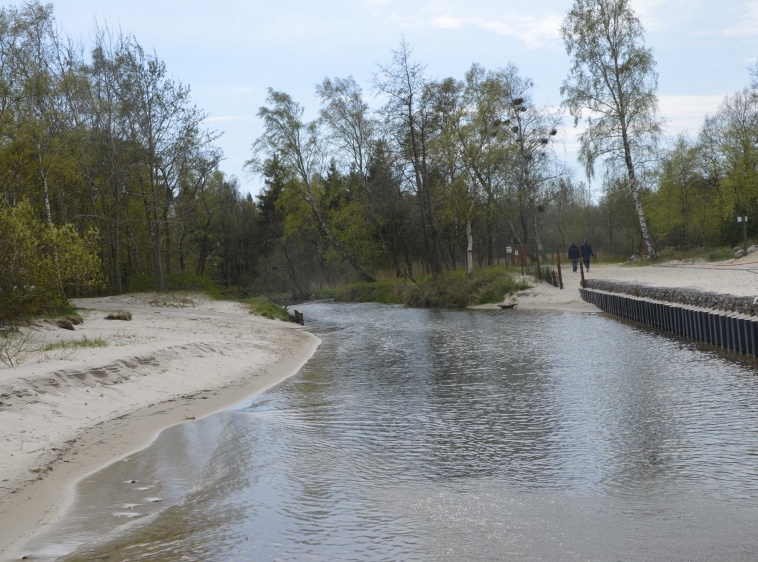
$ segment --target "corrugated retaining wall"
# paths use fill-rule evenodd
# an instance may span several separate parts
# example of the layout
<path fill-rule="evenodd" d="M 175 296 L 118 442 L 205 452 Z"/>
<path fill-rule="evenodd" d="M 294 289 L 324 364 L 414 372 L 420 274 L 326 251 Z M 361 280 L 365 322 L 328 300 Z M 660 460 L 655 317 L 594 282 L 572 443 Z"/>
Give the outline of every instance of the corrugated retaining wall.
<path fill-rule="evenodd" d="M 758 358 L 758 317 L 733 310 L 722 310 L 705 308 L 688 304 L 662 301 L 623 292 L 613 292 L 587 286 L 580 290 L 582 299 L 611 314 L 657 328 L 661 330 Z M 745 303 L 749 302 L 751 307 L 755 304 L 753 298 L 745 299 Z M 688 291 L 692 296 L 696 296 L 698 292 Z M 709 297 L 715 296 L 711 294 L 700 294 Z M 635 287 L 636 292 L 641 288 Z"/>

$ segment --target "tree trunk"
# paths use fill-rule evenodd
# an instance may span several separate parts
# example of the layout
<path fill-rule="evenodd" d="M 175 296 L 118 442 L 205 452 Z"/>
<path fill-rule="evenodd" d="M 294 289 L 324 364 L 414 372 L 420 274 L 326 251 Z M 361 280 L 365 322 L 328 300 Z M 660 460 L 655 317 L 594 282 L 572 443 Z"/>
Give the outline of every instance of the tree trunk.
<path fill-rule="evenodd" d="M 473 276 L 474 271 L 473 258 L 473 249 L 472 216 L 474 208 L 474 201 L 472 201 L 468 211 L 466 221 L 467 250 L 467 272 L 468 276 Z"/>
<path fill-rule="evenodd" d="M 625 159 L 629 181 L 629 185 L 633 198 L 640 226 L 641 233 L 650 258 L 656 258 L 657 254 L 653 246 L 652 240 L 644 213 L 636 177 L 629 147 L 625 137 L 624 139 Z"/>

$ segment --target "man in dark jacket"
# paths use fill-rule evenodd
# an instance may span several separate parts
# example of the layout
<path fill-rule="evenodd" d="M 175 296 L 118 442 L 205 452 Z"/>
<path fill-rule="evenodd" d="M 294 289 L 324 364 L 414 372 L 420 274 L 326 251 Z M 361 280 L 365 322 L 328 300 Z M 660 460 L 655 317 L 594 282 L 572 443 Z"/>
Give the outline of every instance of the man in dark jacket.
<path fill-rule="evenodd" d="M 580 253 L 579 249 L 573 240 L 568 250 L 568 257 L 571 262 L 574 273 L 577 271 L 578 261 L 580 257 Z"/>
<path fill-rule="evenodd" d="M 590 257 L 595 257 L 591 247 L 587 239 L 585 239 L 583 244 L 581 247 L 581 255 L 583 259 L 586 270 L 589 271 L 590 267 Z"/>

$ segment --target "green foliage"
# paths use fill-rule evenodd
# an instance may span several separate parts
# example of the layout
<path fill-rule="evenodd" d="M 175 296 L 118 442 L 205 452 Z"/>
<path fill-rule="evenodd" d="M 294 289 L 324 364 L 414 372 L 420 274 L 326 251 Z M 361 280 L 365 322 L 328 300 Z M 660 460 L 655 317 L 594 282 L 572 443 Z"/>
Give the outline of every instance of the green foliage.
<path fill-rule="evenodd" d="M 15 207 L 0 203 L 0 306 L 0 322 L 17 317 L 39 314 L 65 304 L 67 292 L 73 290 L 85 291 L 102 287 L 101 265 L 97 250 L 98 238 L 96 229 L 89 229 L 81 236 L 71 224 L 59 226 L 43 224 L 36 216 L 28 201 L 23 200 Z"/>
<path fill-rule="evenodd" d="M 720 225 L 723 219 L 723 211 L 717 202 L 719 198 L 717 190 L 699 175 L 697 165 L 699 155 L 697 147 L 681 136 L 674 146 L 663 158 L 659 175 L 659 186 L 657 191 L 646 196 L 645 202 L 652 229 L 659 234 L 660 246 L 680 248 L 708 244 L 718 243 Z"/>
<path fill-rule="evenodd" d="M 475 271 L 474 276 L 469 276 L 463 271 L 446 272 L 440 275 L 423 279 L 408 291 L 405 302 L 408 306 L 421 307 L 432 307 L 461 308 L 475 304 L 481 304 L 501 302 L 506 295 L 529 286 L 527 283 L 514 281 L 513 273 L 502 267 L 490 267 Z"/>
<path fill-rule="evenodd" d="M 533 256 L 539 239 L 548 252 L 567 248 L 570 241 L 591 238 L 595 251 L 625 259 L 643 248 L 643 236 L 628 175 L 615 168 L 598 203 L 589 189 L 552 170 L 551 151 L 542 150 L 560 127 L 555 114 L 530 102 L 534 85 L 511 65 L 491 72 L 475 63 L 464 76 L 434 80 L 411 57 L 412 49 L 404 41 L 388 66 L 379 67 L 376 84 L 388 103 L 374 112 L 354 79 L 327 79 L 316 90 L 321 103 L 318 120 L 304 121 L 309 113 L 285 93 L 272 90 L 259 114 L 266 132 L 256 143 L 248 168 L 264 176 L 266 187 L 257 202 L 217 168 L 223 155 L 215 145 L 216 133 L 203 129 L 205 114 L 192 103 L 189 88 L 174 79 L 157 54 L 147 54 L 134 37 L 94 31 L 92 43 L 72 52 L 53 19 L 53 5 L 35 1 L 0 8 L 0 51 L 4 54 L 0 96 L 0 200 L 20 205 L 0 208 L 0 320 L 45 312 L 66 304 L 66 297 L 100 288 L 100 271 L 109 291 L 200 290 L 212 296 L 286 293 L 286 301 L 307 299 L 354 279 L 370 280 L 377 270 L 417 276 L 422 271 L 456 270 L 467 262 L 470 241 L 473 264 L 495 263 L 504 257 L 503 243 L 526 245 Z M 742 233 L 734 215 L 750 215 L 747 236 L 758 237 L 758 98 L 756 85 L 725 99 L 717 114 L 707 119 L 695 142 L 681 140 L 661 158 L 643 158 L 647 162 L 662 162 L 654 176 L 639 168 L 635 173 L 657 251 L 742 243 Z M 654 148 L 659 125 L 655 111 L 656 74 L 652 51 L 644 46 L 643 30 L 628 0 L 575 0 L 561 30 L 573 64 L 562 91 L 565 104 L 576 119 L 592 116 L 582 140 L 582 159 L 589 168 L 606 155 L 623 168 L 626 148 L 636 164 L 642 148 Z M 397 281 L 340 288 L 341 298 L 395 302 L 409 298 L 443 307 L 497 300 L 510 286 L 478 286 L 486 272 L 478 269 L 473 280 L 457 277 L 421 281 L 417 287 Z M 624 147 L 621 122 L 633 145 Z"/>
<path fill-rule="evenodd" d="M 630 261 L 619 259 L 621 267 L 643 267 L 651 265 L 651 263 L 660 262 L 675 261 L 692 263 L 703 262 L 718 262 L 732 259 L 733 255 L 732 249 L 728 247 L 711 248 L 705 247 L 695 247 L 683 248 L 667 247 L 661 251 L 658 257 L 654 261 L 647 257 L 638 260 Z"/>
<path fill-rule="evenodd" d="M 335 291 L 335 300 L 345 302 L 364 302 L 403 303 L 408 306 L 424 308 L 463 308 L 470 305 L 502 302 L 505 296 L 516 291 L 529 287 L 527 283 L 514 279 L 515 272 L 501 267 L 488 267 L 477 270 L 473 276 L 469 276 L 462 270 L 446 272 L 438 275 L 419 279 L 416 284 L 402 280 L 387 280 L 378 282 L 353 284 Z"/>
<path fill-rule="evenodd" d="M 155 282 L 154 277 L 146 274 L 135 274 L 130 281 L 127 288 L 129 292 L 140 293 L 155 291 Z"/>
<path fill-rule="evenodd" d="M 733 251 L 729 248 L 720 248 L 709 251 L 705 256 L 705 261 L 715 262 L 724 261 L 733 258 Z"/>
<path fill-rule="evenodd" d="M 502 302 L 505 296 L 521 290 L 529 288 L 529 284 L 523 281 L 517 281 L 512 275 L 507 276 L 501 276 L 493 280 L 483 288 L 477 299 L 476 304 L 489 304 Z"/>
<path fill-rule="evenodd" d="M 706 247 L 699 247 L 695 248 L 667 248 L 661 253 L 660 258 L 669 261 L 685 261 L 694 263 L 699 261 L 712 262 L 726 261 L 733 258 L 733 252 L 731 248 L 727 247 L 710 248 Z"/>
<path fill-rule="evenodd" d="M 286 308 L 279 305 L 267 299 L 260 297 L 253 297 L 244 300 L 243 302 L 247 305 L 251 313 L 271 319 L 287 321 L 291 320 Z"/>
<path fill-rule="evenodd" d="M 404 301 L 404 295 L 407 284 L 401 281 L 393 280 L 381 280 L 376 282 L 366 283 L 357 283 L 333 290 L 332 297 L 337 302 L 375 302 L 389 304 L 402 304 Z"/>
<path fill-rule="evenodd" d="M 168 279 L 168 291 L 196 291 L 201 292 L 215 299 L 223 299 L 223 293 L 221 289 L 209 276 L 192 273 L 185 273 L 176 275 Z"/>

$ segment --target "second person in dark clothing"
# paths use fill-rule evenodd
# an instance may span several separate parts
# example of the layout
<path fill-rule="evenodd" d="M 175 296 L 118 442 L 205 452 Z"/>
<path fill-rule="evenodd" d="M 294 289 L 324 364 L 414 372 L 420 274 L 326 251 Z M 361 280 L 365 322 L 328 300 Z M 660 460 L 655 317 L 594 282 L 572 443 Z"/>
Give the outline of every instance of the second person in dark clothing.
<path fill-rule="evenodd" d="M 589 271 L 590 267 L 590 257 L 596 257 L 592 250 L 591 246 L 586 238 L 581 247 L 581 254 L 586 270 Z"/>
<path fill-rule="evenodd" d="M 579 249 L 573 241 L 568 250 L 568 257 L 571 262 L 574 273 L 577 271 L 578 261 L 580 257 L 580 253 Z"/>

